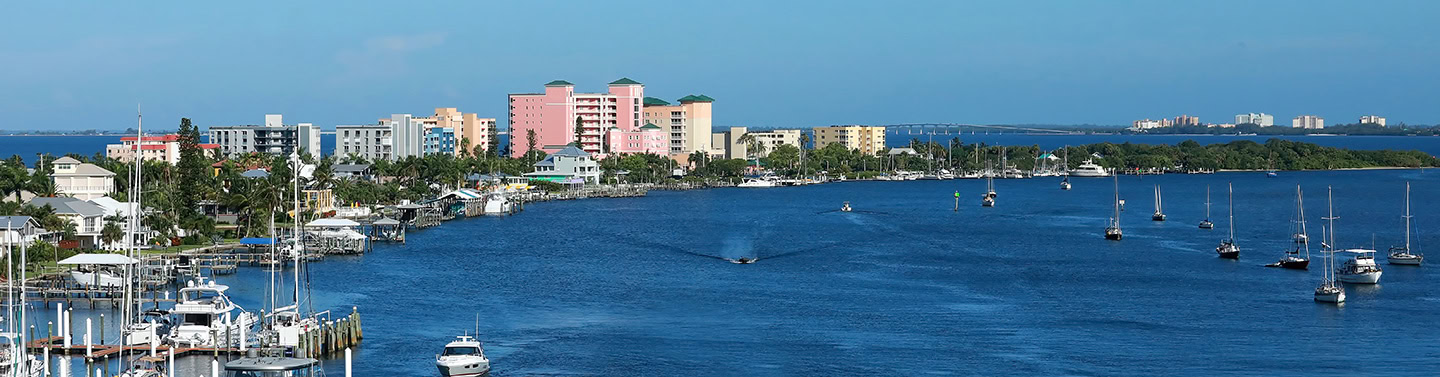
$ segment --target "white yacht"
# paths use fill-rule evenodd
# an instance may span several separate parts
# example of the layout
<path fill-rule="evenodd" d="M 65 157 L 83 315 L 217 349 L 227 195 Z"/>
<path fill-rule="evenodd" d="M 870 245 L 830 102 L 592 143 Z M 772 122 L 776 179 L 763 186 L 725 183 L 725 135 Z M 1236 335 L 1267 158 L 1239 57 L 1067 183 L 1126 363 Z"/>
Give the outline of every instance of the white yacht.
<path fill-rule="evenodd" d="M 1104 177 L 1109 176 L 1112 174 L 1103 167 L 1095 163 L 1091 160 L 1088 159 L 1075 169 L 1069 171 L 1069 176 L 1080 177 Z"/>
<path fill-rule="evenodd" d="M 82 268 L 70 271 L 70 275 L 75 282 L 82 286 L 94 288 L 118 288 L 123 287 L 124 279 L 115 271 L 108 268 Z"/>
<path fill-rule="evenodd" d="M 482 344 L 469 336 L 458 336 L 456 340 L 446 344 L 442 353 L 436 356 L 436 365 L 441 375 L 445 377 L 466 377 L 487 376 L 490 370 L 490 363 L 484 352 Z"/>
<path fill-rule="evenodd" d="M 1410 213 L 1410 186 L 1407 181 L 1405 203 L 1406 208 L 1404 217 L 1406 221 L 1405 238 L 1405 245 L 1402 247 L 1391 247 L 1388 257 L 1388 263 L 1396 265 L 1412 265 L 1419 266 L 1423 261 L 1423 255 L 1415 254 L 1411 252 L 1410 238 L 1411 222 L 1412 217 Z"/>
<path fill-rule="evenodd" d="M 747 178 L 736 187 L 747 188 L 767 188 L 776 187 L 776 182 L 768 179 Z"/>
<path fill-rule="evenodd" d="M 214 347 L 227 343 L 239 343 L 241 331 L 248 331 L 257 321 L 256 315 L 245 311 L 226 296 L 228 286 L 215 284 L 213 281 L 205 282 L 203 278 L 197 278 L 179 291 L 178 295 L 179 301 L 172 310 L 180 322 L 171 330 L 169 341 L 174 344 L 184 346 Z"/>
<path fill-rule="evenodd" d="M 484 215 L 506 215 L 514 212 L 514 204 L 504 195 L 496 193 L 488 196 L 485 201 L 484 208 Z"/>
<path fill-rule="evenodd" d="M 0 339 L 4 340 L 0 345 L 0 375 L 11 376 L 40 377 L 45 372 L 41 360 L 36 356 L 23 352 L 19 348 L 18 334 L 11 332 L 0 333 Z"/>
<path fill-rule="evenodd" d="M 1347 283 L 1358 284 L 1377 284 L 1383 272 L 1375 262 L 1374 258 L 1376 251 L 1368 249 L 1348 249 L 1341 251 L 1352 255 L 1351 259 L 1344 262 L 1335 272 L 1339 281 Z"/>
<path fill-rule="evenodd" d="M 852 212 L 852 208 L 850 204 L 850 202 L 846 201 L 845 203 L 844 201 L 840 210 L 842 212 Z"/>
<path fill-rule="evenodd" d="M 1166 221 L 1166 216 L 1162 210 L 1162 197 L 1161 190 L 1158 184 L 1155 187 L 1155 211 L 1152 217 L 1152 221 Z"/>
<path fill-rule="evenodd" d="M 1120 241 L 1123 237 L 1123 233 L 1120 224 L 1120 219 L 1119 214 L 1122 203 L 1118 196 L 1118 177 L 1115 177 L 1114 182 L 1115 186 L 1114 215 L 1110 219 L 1105 231 L 1105 238 L 1108 240 Z"/>

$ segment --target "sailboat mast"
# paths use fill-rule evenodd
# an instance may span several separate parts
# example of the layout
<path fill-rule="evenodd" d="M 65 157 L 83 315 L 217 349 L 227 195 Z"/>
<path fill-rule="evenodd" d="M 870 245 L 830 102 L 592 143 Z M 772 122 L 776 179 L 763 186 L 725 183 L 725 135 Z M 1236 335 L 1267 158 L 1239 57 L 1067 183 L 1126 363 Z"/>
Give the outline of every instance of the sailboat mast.
<path fill-rule="evenodd" d="M 1118 229 L 1120 221 L 1119 215 L 1118 192 L 1118 176 L 1113 176 L 1114 186 L 1114 200 L 1112 205 L 1114 212 L 1114 224 Z"/>
<path fill-rule="evenodd" d="M 1297 183 L 1297 211 L 1300 235 L 1305 236 L 1304 248 L 1305 250 L 1306 260 L 1309 260 L 1310 256 L 1309 252 L 1308 231 L 1306 227 L 1303 202 L 1303 192 Z"/>
<path fill-rule="evenodd" d="M 1410 251 L 1411 226 L 1410 201 L 1410 185 L 1408 181 L 1406 185 L 1405 206 L 1405 252 L 1409 254 L 1415 254 Z"/>
<path fill-rule="evenodd" d="M 1230 183 L 1228 183 L 1229 188 L 1228 193 L 1228 219 L 1230 236 L 1229 239 L 1232 244 L 1235 240 L 1234 224 L 1233 211 L 1233 182 Z"/>
<path fill-rule="evenodd" d="M 293 163 L 292 170 L 294 177 L 293 192 L 294 204 L 293 227 L 293 232 L 292 236 L 295 238 L 294 253 L 294 302 L 296 313 L 299 313 L 300 293 L 300 272 L 302 260 L 301 256 L 303 241 L 301 234 L 300 221 L 299 181 L 302 164 L 298 154 L 298 146 L 296 150 L 292 155 L 292 159 Z"/>
<path fill-rule="evenodd" d="M 1206 208 L 1206 214 L 1205 216 L 1206 220 L 1209 220 L 1211 203 L 1210 200 L 1210 187 L 1211 186 L 1207 185 L 1206 192 L 1206 200 L 1205 204 Z"/>

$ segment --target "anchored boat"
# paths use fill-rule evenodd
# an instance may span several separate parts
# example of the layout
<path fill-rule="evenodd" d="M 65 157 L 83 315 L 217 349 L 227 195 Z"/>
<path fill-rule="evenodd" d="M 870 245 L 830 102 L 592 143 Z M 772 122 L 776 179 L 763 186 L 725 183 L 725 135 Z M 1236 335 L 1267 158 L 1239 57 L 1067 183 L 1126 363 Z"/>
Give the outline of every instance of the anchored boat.
<path fill-rule="evenodd" d="M 447 344 L 441 354 L 436 355 L 436 365 L 441 375 L 445 377 L 472 377 L 489 375 L 490 363 L 484 352 L 482 344 L 470 336 L 458 336 L 456 340 Z"/>
<path fill-rule="evenodd" d="M 1220 258 L 1231 259 L 1238 259 L 1240 250 L 1235 243 L 1234 218 L 1233 215 L 1233 183 L 1229 183 L 1229 201 L 1228 210 L 1229 214 L 1228 219 L 1230 233 L 1229 238 L 1221 241 L 1220 245 L 1216 247 L 1216 251 Z"/>
<path fill-rule="evenodd" d="M 1388 263 L 1396 265 L 1412 265 L 1419 266 L 1423 261 L 1423 255 L 1412 253 L 1410 241 L 1411 221 L 1412 217 L 1410 213 L 1410 186 L 1408 181 L 1406 185 L 1405 208 L 1405 213 L 1403 217 L 1405 218 L 1405 243 L 1403 247 L 1393 247 L 1389 250 Z"/>

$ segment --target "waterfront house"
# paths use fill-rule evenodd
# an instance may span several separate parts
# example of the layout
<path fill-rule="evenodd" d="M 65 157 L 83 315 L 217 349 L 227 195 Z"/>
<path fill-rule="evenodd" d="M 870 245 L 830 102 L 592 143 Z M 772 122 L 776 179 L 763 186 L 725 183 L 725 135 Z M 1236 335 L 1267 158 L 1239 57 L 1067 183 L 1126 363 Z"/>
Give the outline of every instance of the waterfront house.
<path fill-rule="evenodd" d="M 102 209 L 104 213 L 102 218 L 105 222 L 102 222 L 101 228 L 103 228 L 107 218 L 116 217 L 120 219 L 116 224 L 124 232 L 128 233 L 128 237 L 124 237 L 113 244 L 101 245 L 102 248 L 113 250 L 123 250 L 132 244 L 145 245 L 149 239 L 155 236 L 155 232 L 150 230 L 143 221 L 136 225 L 136 229 L 132 232 L 129 227 L 129 219 L 132 213 L 136 212 L 137 204 L 129 202 L 120 202 L 110 197 L 102 197 L 88 201 Z M 144 211 L 140 211 L 140 215 L 144 216 Z"/>
<path fill-rule="evenodd" d="M 534 164 L 535 171 L 524 174 L 527 179 L 534 181 L 539 180 L 570 184 L 598 184 L 601 173 L 599 163 L 588 153 L 572 145 L 567 145 L 566 147 L 552 154 L 548 155 L 545 159 Z"/>
<path fill-rule="evenodd" d="M 335 164 L 332 169 L 334 178 L 339 179 L 357 179 L 369 181 L 373 179 L 373 171 L 369 164 Z"/>
<path fill-rule="evenodd" d="M 40 234 L 44 231 L 33 218 L 26 216 L 0 216 L 0 246 L 4 246 L 7 251 L 9 247 L 14 247 L 23 244 L 29 244 L 39 239 Z M 0 250 L 0 256 L 4 256 L 3 250 Z"/>
<path fill-rule="evenodd" d="M 71 157 L 62 157 L 52 162 L 54 170 L 51 176 L 58 193 L 68 195 L 83 201 L 106 196 L 114 190 L 114 173 L 89 163 L 83 163 Z"/>
<path fill-rule="evenodd" d="M 76 198 L 68 197 L 38 197 L 31 200 L 28 204 L 37 207 L 50 206 L 56 215 L 63 219 L 76 225 L 75 234 L 81 248 L 93 248 L 99 245 L 100 234 L 104 224 L 105 210 L 96 204 Z M 51 231 L 60 232 L 59 228 Z"/>

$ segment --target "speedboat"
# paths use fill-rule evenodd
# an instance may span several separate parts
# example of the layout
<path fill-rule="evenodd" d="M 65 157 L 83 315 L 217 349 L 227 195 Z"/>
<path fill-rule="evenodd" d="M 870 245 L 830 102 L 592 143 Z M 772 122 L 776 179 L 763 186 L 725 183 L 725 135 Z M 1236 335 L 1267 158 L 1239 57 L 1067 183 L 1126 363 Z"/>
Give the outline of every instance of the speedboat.
<path fill-rule="evenodd" d="M 767 188 L 776 187 L 776 183 L 771 180 L 761 179 L 747 178 L 740 184 L 736 187 L 747 188 Z"/>
<path fill-rule="evenodd" d="M 256 315 L 247 311 L 231 301 L 225 293 L 229 288 L 224 285 L 218 285 L 213 281 L 205 282 L 203 277 L 189 282 L 178 293 L 178 302 L 171 311 L 181 322 L 171 330 L 169 340 L 174 345 L 196 347 L 214 347 L 238 343 L 241 337 L 240 333 L 251 328 L 258 320 Z"/>
<path fill-rule="evenodd" d="M 318 360 L 313 358 L 293 357 L 264 357 L 248 356 L 224 364 L 225 374 L 228 377 L 316 377 L 324 375 Z"/>
<path fill-rule="evenodd" d="M 108 267 L 86 267 L 70 271 L 70 275 L 75 282 L 82 286 L 94 288 L 119 288 L 124 286 L 124 280 L 119 273 Z"/>
<path fill-rule="evenodd" d="M 1077 169 L 1070 170 L 1069 175 L 1076 177 L 1104 177 L 1109 176 L 1112 174 L 1103 167 L 1088 159 L 1076 168 Z"/>
<path fill-rule="evenodd" d="M 1338 280 L 1345 283 L 1360 284 L 1377 284 L 1383 272 L 1374 261 L 1375 250 L 1363 249 L 1348 249 L 1341 252 L 1353 254 L 1351 258 L 1343 263 L 1336 271 L 1336 275 Z"/>
<path fill-rule="evenodd" d="M 731 259 L 727 258 L 726 260 L 730 261 L 736 264 L 751 264 L 755 262 L 758 258 L 741 257 L 742 258 Z"/>
<path fill-rule="evenodd" d="M 852 212 L 852 208 L 849 202 L 847 201 L 842 204 L 842 206 L 840 210 L 842 212 Z"/>
<path fill-rule="evenodd" d="M 466 377 L 487 376 L 490 370 L 490 363 L 484 352 L 482 344 L 469 336 L 458 336 L 456 340 L 446 344 L 442 353 L 436 356 L 436 365 L 442 377 Z"/>

